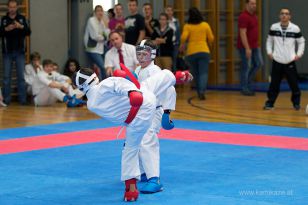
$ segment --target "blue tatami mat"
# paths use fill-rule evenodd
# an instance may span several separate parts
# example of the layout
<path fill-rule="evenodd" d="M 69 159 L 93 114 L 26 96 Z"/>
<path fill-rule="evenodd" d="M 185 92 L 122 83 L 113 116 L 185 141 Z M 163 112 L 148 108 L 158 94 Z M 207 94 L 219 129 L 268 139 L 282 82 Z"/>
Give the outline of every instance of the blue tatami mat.
<path fill-rule="evenodd" d="M 308 201 L 308 166 L 304 166 L 308 159 L 308 152 L 252 147 L 247 147 L 167 140 L 161 140 L 161 178 L 165 188 L 163 192 L 151 195 L 141 194 L 139 199 L 135 204 L 163 205 L 220 204 L 252 205 L 257 204 L 302 205 Z M 59 205 L 72 204 L 76 205 L 127 204 L 122 201 L 124 185 L 120 181 L 120 157 L 123 140 L 52 149 L 5 155 L 0 155 L 0 205 L 13 205 L 17 204 L 30 205 L 42 204 Z"/>

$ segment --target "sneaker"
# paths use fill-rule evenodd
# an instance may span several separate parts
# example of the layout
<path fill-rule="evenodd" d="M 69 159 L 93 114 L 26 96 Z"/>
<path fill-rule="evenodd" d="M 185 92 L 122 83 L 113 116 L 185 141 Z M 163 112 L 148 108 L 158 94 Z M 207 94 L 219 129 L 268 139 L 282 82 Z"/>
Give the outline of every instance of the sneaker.
<path fill-rule="evenodd" d="M 301 105 L 295 104 L 293 106 L 295 110 L 298 110 L 296 111 L 300 110 L 301 107 L 299 106 Z"/>
<path fill-rule="evenodd" d="M 242 90 L 241 93 L 242 95 L 247 96 L 255 96 L 255 92 L 250 90 Z"/>
<path fill-rule="evenodd" d="M 204 100 L 206 99 L 204 94 L 200 94 L 199 92 L 198 96 L 199 100 L 203 101 Z"/>
<path fill-rule="evenodd" d="M 146 194 L 151 194 L 162 191 L 163 190 L 163 186 L 160 182 L 160 178 L 158 177 L 153 177 L 151 178 L 147 181 L 147 182 L 140 190 L 141 193 Z"/>
<path fill-rule="evenodd" d="M 6 105 L 3 101 L 0 101 L 0 107 L 7 107 L 7 103 Z"/>
<path fill-rule="evenodd" d="M 273 104 L 267 102 L 267 104 L 266 102 L 263 108 L 265 110 L 270 110 L 274 109 L 274 108 Z"/>

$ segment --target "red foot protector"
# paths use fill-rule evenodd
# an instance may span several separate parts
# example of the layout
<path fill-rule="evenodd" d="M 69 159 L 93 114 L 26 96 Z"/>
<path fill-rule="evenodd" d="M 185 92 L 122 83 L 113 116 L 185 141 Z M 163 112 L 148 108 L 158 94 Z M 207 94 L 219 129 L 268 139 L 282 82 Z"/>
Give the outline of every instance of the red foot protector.
<path fill-rule="evenodd" d="M 135 201 L 137 200 L 139 193 L 137 189 L 136 183 L 136 179 L 134 178 L 132 179 L 126 180 L 125 182 L 125 186 L 124 201 L 130 202 Z M 134 189 L 132 192 L 130 189 L 131 186 L 135 187 L 134 188 Z"/>

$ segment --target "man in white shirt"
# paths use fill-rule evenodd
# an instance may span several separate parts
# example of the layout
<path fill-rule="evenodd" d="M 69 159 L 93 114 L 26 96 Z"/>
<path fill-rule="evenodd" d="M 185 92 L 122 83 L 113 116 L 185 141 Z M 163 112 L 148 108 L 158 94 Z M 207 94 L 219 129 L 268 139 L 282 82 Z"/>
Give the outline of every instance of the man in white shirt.
<path fill-rule="evenodd" d="M 299 60 L 303 56 L 305 47 L 305 40 L 303 36 L 299 27 L 290 21 L 291 17 L 289 8 L 284 8 L 280 10 L 280 22 L 273 24 L 270 29 L 266 44 L 266 48 L 268 56 L 272 60 L 271 81 L 269 89 L 267 93 L 268 99 L 265 103 L 264 109 L 269 110 L 273 109 L 276 100 L 279 94 L 281 80 L 285 75 L 292 92 L 291 99 L 293 106 L 295 110 L 300 110 L 300 101 L 301 93 L 298 84 L 298 75 L 295 62 Z"/>
<path fill-rule="evenodd" d="M 67 103 L 67 107 L 74 107 L 79 106 L 84 104 L 83 100 L 76 99 L 76 93 L 70 84 L 70 79 L 69 77 L 53 71 L 53 63 L 50 59 L 43 60 L 43 69 L 37 73 L 37 76 L 33 82 L 32 88 L 32 92 L 34 96 L 34 104 L 37 106 L 46 106 L 54 104 L 58 100 Z"/>
<path fill-rule="evenodd" d="M 128 44 L 123 42 L 123 39 L 120 33 L 116 31 L 114 31 L 110 33 L 109 38 L 111 43 L 113 47 L 106 53 L 105 58 L 105 63 L 106 75 L 108 76 L 112 76 L 114 70 L 119 69 L 120 67 L 120 63 L 122 63 L 127 67 L 129 68 L 132 73 L 138 65 L 139 64 L 137 59 L 135 50 L 135 46 Z"/>

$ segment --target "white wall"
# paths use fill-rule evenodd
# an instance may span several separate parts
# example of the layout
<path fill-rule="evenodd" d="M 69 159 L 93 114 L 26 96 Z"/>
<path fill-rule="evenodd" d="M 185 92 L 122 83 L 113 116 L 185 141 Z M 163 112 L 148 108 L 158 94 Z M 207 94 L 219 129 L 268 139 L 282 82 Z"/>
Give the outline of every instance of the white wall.
<path fill-rule="evenodd" d="M 68 17 L 67 10 L 68 5 L 66 0 L 30 0 L 30 26 L 32 31 L 30 45 L 30 52 L 36 51 L 40 53 L 43 59 L 48 58 L 58 63 L 61 68 L 64 64 L 68 57 Z"/>

